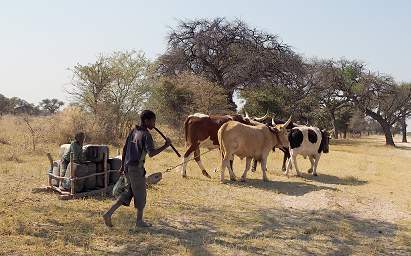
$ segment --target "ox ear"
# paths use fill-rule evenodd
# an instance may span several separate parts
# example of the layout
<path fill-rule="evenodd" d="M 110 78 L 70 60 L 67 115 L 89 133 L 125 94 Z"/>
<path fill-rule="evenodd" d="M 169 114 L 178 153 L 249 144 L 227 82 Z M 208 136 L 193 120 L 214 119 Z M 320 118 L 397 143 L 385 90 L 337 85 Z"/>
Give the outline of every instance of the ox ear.
<path fill-rule="evenodd" d="M 291 115 L 290 117 L 287 121 L 283 126 L 283 128 L 289 127 L 287 126 L 290 124 L 292 117 Z"/>

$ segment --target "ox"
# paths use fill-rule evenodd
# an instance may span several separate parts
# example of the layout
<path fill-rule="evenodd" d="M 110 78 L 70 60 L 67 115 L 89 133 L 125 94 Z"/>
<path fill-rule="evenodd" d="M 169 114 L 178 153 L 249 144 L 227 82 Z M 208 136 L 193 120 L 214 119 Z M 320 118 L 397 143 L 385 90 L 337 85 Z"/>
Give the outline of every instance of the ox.
<path fill-rule="evenodd" d="M 194 151 L 194 156 L 196 161 L 204 176 L 211 178 L 203 165 L 201 161 L 200 154 L 200 145 L 205 143 L 208 148 L 218 148 L 219 144 L 218 142 L 217 133 L 220 127 L 225 123 L 229 121 L 235 121 L 246 124 L 258 124 L 255 122 L 250 120 L 249 116 L 245 117 L 238 115 L 208 115 L 197 113 L 187 117 L 184 124 L 185 132 L 185 138 L 187 150 L 182 158 L 182 163 L 181 172 L 183 177 L 186 177 L 186 172 L 187 160 Z M 255 120 L 259 121 L 259 118 L 255 118 Z M 267 117 L 262 117 L 263 120 Z"/>
<path fill-rule="evenodd" d="M 296 170 L 297 176 L 301 176 L 297 164 L 296 159 L 297 155 L 301 155 L 305 158 L 308 156 L 311 163 L 311 168 L 307 171 L 310 173 L 312 172 L 314 176 L 317 176 L 317 166 L 322 152 L 327 153 L 329 152 L 329 133 L 325 130 L 321 130 L 316 127 L 302 126 L 298 126 L 300 127 L 295 127 L 289 132 L 288 137 L 290 156 L 285 173 L 287 176 L 292 164 Z"/>
<path fill-rule="evenodd" d="M 247 173 L 250 167 L 251 160 L 254 159 L 261 162 L 261 166 L 263 174 L 263 180 L 268 181 L 266 173 L 266 165 L 269 152 L 276 146 L 287 146 L 288 142 L 287 137 L 287 127 L 291 121 L 291 116 L 288 121 L 284 124 L 275 125 L 274 122 L 272 127 L 262 124 L 252 126 L 232 121 L 227 122 L 221 126 L 218 132 L 218 140 L 222 157 L 221 168 L 221 182 L 224 182 L 224 176 L 225 168 L 228 167 L 230 176 L 230 180 L 235 180 L 236 178 L 229 162 L 233 160 L 235 154 L 242 159 L 246 157 L 246 167 L 240 181 L 245 181 Z"/>
<path fill-rule="evenodd" d="M 280 150 L 284 153 L 282 167 L 282 168 L 283 173 L 286 169 L 286 162 L 290 157 L 288 146 L 286 147 L 279 147 Z M 273 123 L 274 124 L 276 125 L 279 124 L 283 124 L 286 122 L 280 119 L 275 119 L 267 123 L 267 120 L 262 120 L 263 123 L 269 126 L 274 127 Z M 301 125 L 294 123 L 289 123 L 286 128 L 289 129 L 291 129 L 298 126 L 302 126 Z M 256 171 L 257 164 L 257 160 L 253 160 L 252 168 L 251 171 L 254 172 Z M 246 112 L 246 117 L 248 117 L 248 115 Z M 273 151 L 275 151 L 275 148 L 273 148 Z"/>

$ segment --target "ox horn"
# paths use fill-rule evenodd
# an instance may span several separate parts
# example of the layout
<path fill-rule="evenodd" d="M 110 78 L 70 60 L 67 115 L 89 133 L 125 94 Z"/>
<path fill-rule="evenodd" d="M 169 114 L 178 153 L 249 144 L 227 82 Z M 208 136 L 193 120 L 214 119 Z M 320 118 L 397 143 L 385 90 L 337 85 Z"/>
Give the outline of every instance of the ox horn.
<path fill-rule="evenodd" d="M 263 117 L 257 117 L 253 119 L 259 122 L 262 121 L 264 121 L 266 118 L 267 120 L 268 114 L 268 109 L 266 113 Z"/>
<path fill-rule="evenodd" d="M 287 122 L 282 126 L 286 128 L 290 123 L 292 118 L 292 116 L 290 116 L 290 117 L 287 121 Z"/>
<path fill-rule="evenodd" d="M 276 124 L 274 120 L 274 114 L 272 117 L 272 126 L 276 126 Z"/>
<path fill-rule="evenodd" d="M 245 110 L 245 117 L 246 119 L 250 119 L 248 112 Z"/>

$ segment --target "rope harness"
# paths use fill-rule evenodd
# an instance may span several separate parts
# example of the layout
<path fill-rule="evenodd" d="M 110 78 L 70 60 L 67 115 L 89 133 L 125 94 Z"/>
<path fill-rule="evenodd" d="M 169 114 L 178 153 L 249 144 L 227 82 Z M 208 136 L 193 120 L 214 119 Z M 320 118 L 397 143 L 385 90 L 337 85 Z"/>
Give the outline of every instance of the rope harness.
<path fill-rule="evenodd" d="M 167 168 L 166 170 L 161 172 L 162 174 L 163 172 L 163 174 L 171 171 L 176 168 L 181 166 L 191 161 L 195 160 L 195 158 L 203 155 L 212 151 L 216 149 L 217 148 L 214 148 L 202 153 L 201 154 L 190 159 L 185 161 L 184 162 L 172 167 Z"/>

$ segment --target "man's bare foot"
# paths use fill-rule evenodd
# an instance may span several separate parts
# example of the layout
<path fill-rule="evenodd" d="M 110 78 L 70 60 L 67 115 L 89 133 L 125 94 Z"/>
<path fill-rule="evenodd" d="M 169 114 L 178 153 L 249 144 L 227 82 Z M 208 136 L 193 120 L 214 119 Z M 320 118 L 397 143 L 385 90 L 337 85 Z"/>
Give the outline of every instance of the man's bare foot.
<path fill-rule="evenodd" d="M 111 220 L 111 215 L 110 215 L 106 213 L 103 215 L 103 217 L 105 225 L 109 227 L 113 227 Z"/>
<path fill-rule="evenodd" d="M 136 222 L 136 227 L 141 227 L 143 228 L 150 227 L 153 225 L 149 223 L 142 220 L 140 220 Z"/>

